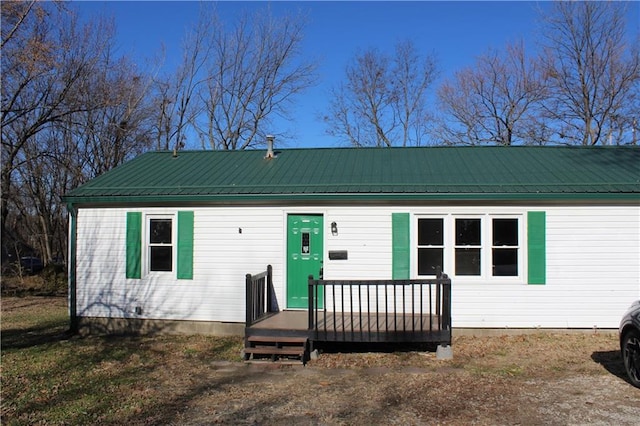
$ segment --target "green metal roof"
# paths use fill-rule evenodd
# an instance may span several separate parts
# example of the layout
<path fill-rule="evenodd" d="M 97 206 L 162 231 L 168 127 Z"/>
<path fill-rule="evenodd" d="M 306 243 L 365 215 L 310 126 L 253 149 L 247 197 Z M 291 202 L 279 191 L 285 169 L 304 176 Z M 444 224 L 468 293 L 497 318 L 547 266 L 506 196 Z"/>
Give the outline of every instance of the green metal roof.
<path fill-rule="evenodd" d="M 265 150 L 233 151 L 182 151 L 175 157 L 168 151 L 146 153 L 82 185 L 65 196 L 67 202 L 75 204 L 100 204 L 206 202 L 318 201 L 471 200 L 514 200 L 609 199 L 640 200 L 640 147 L 550 147 L 513 146 L 509 147 L 445 147 L 277 149 L 275 159 L 265 159 Z"/>

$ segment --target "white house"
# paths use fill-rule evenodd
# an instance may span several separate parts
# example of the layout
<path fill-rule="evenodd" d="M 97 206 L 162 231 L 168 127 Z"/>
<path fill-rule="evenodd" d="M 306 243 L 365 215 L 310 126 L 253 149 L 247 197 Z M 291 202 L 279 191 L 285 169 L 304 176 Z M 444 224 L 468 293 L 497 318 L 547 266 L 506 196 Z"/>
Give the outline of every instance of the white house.
<path fill-rule="evenodd" d="M 282 149 L 271 159 L 262 151 L 149 152 L 75 189 L 65 196 L 70 213 L 70 285 L 72 318 L 80 323 L 149 320 L 148 324 L 170 324 L 199 332 L 230 333 L 241 332 L 245 319 L 245 275 L 273 266 L 273 287 L 279 310 L 306 308 L 307 276 L 323 270 L 323 279 L 414 279 L 433 276 L 438 266 L 452 278 L 452 328 L 614 328 L 628 305 L 640 296 L 640 148 L 633 147 L 428 147 L 424 148 Z"/>

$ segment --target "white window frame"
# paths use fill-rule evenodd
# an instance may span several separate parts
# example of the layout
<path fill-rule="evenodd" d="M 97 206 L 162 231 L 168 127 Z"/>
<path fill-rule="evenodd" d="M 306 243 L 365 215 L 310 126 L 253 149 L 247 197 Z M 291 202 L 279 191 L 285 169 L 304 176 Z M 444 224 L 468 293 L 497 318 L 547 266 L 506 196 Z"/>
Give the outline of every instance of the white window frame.
<path fill-rule="evenodd" d="M 452 252 L 450 253 L 451 263 L 451 276 L 460 277 L 467 279 L 476 279 L 484 277 L 486 274 L 486 262 L 485 243 L 486 229 L 484 217 L 483 215 L 471 214 L 457 214 L 451 216 L 449 227 L 449 229 L 445 229 L 445 239 L 448 233 L 449 239 L 444 240 L 448 242 L 448 249 Z M 479 249 L 480 253 L 480 273 L 477 275 L 456 275 L 456 250 L 465 248 Z M 480 241 L 478 245 L 460 245 L 456 244 L 456 226 L 458 220 L 480 220 Z"/>
<path fill-rule="evenodd" d="M 525 236 L 524 230 L 525 222 L 525 214 L 489 214 L 487 222 L 487 249 L 488 253 L 487 264 L 487 274 L 490 279 L 497 281 L 512 281 L 517 280 L 524 283 L 525 277 L 525 266 L 523 254 L 525 245 L 523 244 Z M 517 275 L 509 276 L 493 276 L 493 248 L 517 248 L 517 267 L 518 271 Z M 517 228 L 518 236 L 518 244 L 514 246 L 493 246 L 493 223 L 494 219 L 518 219 L 518 224 Z"/>
<path fill-rule="evenodd" d="M 413 253 L 416 261 L 411 263 L 415 265 L 415 274 L 418 274 L 419 265 L 418 263 L 419 257 L 418 253 L 420 249 L 442 249 L 443 262 L 446 266 L 448 263 L 445 256 L 447 256 L 446 249 L 447 245 L 446 234 L 447 221 L 443 215 L 420 215 L 417 219 L 438 219 L 442 220 L 442 224 L 443 240 L 442 245 L 420 245 L 419 240 L 419 220 L 415 220 L 415 241 Z M 433 275 L 420 275 L 423 276 L 435 276 Z"/>
<path fill-rule="evenodd" d="M 524 283 L 526 276 L 526 267 L 525 263 L 526 255 L 525 227 L 526 213 L 492 213 L 456 212 L 457 213 L 427 214 L 414 214 L 411 237 L 412 245 L 411 263 L 412 267 L 412 275 L 418 278 L 431 278 L 435 275 L 418 275 L 418 250 L 427 246 L 418 246 L 418 220 L 423 219 L 443 219 L 443 240 L 444 244 L 443 255 L 443 272 L 448 274 L 452 278 L 456 278 L 456 283 Z M 480 219 L 480 263 L 480 275 L 455 275 L 455 269 L 455 242 L 455 233 L 456 219 Z M 517 249 L 517 275 L 511 276 L 493 276 L 493 219 L 518 219 L 518 246 L 509 246 Z"/>
<path fill-rule="evenodd" d="M 145 265 L 144 269 L 148 275 L 160 274 L 161 275 L 174 273 L 176 270 L 176 247 L 177 235 L 176 228 L 177 224 L 175 215 L 169 214 L 147 214 L 145 217 L 145 242 L 144 246 L 145 254 L 144 252 Z M 151 247 L 155 246 L 171 246 L 171 271 L 165 271 L 151 270 Z M 152 244 L 150 240 L 151 226 L 151 220 L 171 220 L 171 244 L 162 244 L 156 243 Z"/>

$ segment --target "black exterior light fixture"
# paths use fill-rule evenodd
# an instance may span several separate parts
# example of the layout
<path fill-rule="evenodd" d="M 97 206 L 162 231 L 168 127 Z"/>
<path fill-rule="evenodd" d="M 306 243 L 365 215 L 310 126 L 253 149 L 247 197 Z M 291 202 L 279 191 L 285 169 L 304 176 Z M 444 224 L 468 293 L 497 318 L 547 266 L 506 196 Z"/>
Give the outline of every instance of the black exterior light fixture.
<path fill-rule="evenodd" d="M 331 223 L 331 232 L 333 236 L 337 236 L 338 235 L 338 231 L 337 224 L 335 221 Z"/>

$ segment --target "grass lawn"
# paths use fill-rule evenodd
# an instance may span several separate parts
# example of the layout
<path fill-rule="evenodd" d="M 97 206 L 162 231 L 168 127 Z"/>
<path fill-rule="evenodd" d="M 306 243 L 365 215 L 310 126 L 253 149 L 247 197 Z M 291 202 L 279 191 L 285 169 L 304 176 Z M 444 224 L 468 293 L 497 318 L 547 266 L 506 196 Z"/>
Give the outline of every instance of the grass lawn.
<path fill-rule="evenodd" d="M 319 424 L 445 424 L 449 425 L 542 424 L 636 424 L 640 414 L 640 390 L 626 383 L 615 332 L 559 333 L 482 337 L 454 335 L 452 360 L 438 360 L 432 352 L 350 353 L 326 352 L 305 367 L 272 364 L 250 365 L 241 361 L 242 338 L 195 336 L 78 336 L 69 334 L 65 297 L 2 297 L 1 343 L 2 393 L 0 422 L 4 425 L 62 424 L 67 425 L 244 424 L 248 425 Z"/>
<path fill-rule="evenodd" d="M 2 396 L 1 420 L 3 425 L 22 424 L 120 424 L 157 409 L 162 394 L 148 390 L 166 385 L 166 373 L 183 364 L 195 364 L 213 360 L 240 361 L 241 338 L 211 338 L 196 336 L 129 337 L 124 336 L 78 337 L 67 333 L 69 323 L 65 298 L 48 298 L 26 297 L 22 298 L 3 298 L 1 331 Z"/>

